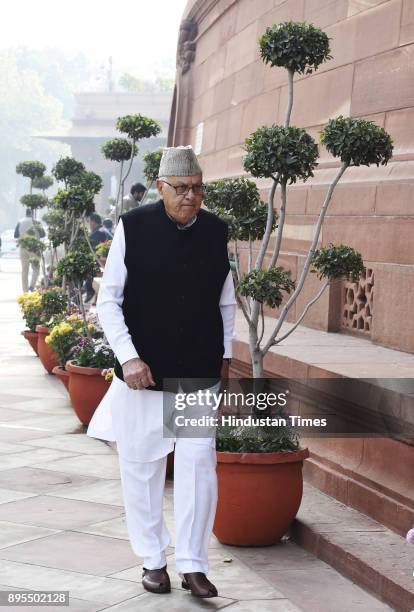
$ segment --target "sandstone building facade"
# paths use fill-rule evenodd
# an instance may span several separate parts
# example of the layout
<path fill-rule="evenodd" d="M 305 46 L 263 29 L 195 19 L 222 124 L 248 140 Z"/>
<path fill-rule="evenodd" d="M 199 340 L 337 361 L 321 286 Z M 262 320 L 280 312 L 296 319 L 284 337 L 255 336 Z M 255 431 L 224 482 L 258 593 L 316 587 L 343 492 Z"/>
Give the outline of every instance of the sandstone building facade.
<path fill-rule="evenodd" d="M 366 268 L 365 276 L 358 285 L 344 283 L 333 285 L 306 315 L 303 325 L 316 329 L 355 334 L 387 347 L 414 353 L 414 247 L 414 2 L 410 0 L 189 0 L 183 16 L 177 53 L 177 76 L 168 139 L 169 145 L 192 144 L 200 156 L 206 180 L 244 175 L 242 163 L 244 139 L 259 126 L 283 122 L 287 99 L 287 77 L 286 70 L 264 66 L 259 54 L 258 39 L 269 25 L 286 20 L 309 21 L 324 29 L 331 39 L 332 58 L 311 75 L 295 77 L 295 95 L 292 124 L 305 128 L 319 141 L 319 131 L 330 118 L 342 114 L 370 119 L 384 127 L 394 139 L 394 157 L 386 167 L 349 168 L 336 190 L 322 231 L 320 245 L 345 243 L 361 252 Z M 289 188 L 287 224 L 279 263 L 292 269 L 294 278 L 298 276 L 312 236 L 312 229 L 328 187 L 336 171 L 337 163 L 320 145 L 320 162 L 313 179 Z M 320 285 L 314 274 L 310 275 L 302 294 L 290 316 L 291 321 L 295 320 Z M 262 196 L 266 198 L 270 185 L 268 181 L 257 180 Z"/>

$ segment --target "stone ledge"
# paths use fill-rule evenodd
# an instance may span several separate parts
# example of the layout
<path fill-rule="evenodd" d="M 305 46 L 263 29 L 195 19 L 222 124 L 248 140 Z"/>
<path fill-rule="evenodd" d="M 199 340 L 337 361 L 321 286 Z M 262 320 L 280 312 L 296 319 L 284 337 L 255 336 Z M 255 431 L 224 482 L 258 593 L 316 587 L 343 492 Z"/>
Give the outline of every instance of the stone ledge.
<path fill-rule="evenodd" d="M 327 496 L 308 484 L 305 484 L 302 504 L 291 530 L 292 537 L 300 545 L 327 563 L 360 586 L 370 591 L 377 597 L 391 606 L 398 612 L 411 612 L 414 608 L 414 587 L 412 577 L 414 556 L 412 547 L 402 538 L 370 518 Z"/>

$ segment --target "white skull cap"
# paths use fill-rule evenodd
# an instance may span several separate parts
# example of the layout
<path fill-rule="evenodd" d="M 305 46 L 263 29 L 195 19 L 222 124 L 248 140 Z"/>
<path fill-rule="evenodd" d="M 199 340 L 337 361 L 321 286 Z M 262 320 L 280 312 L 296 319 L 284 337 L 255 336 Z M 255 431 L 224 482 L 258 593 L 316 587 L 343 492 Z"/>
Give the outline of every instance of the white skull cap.
<path fill-rule="evenodd" d="M 159 169 L 159 176 L 191 176 L 203 173 L 197 158 L 191 145 L 186 146 L 168 147 L 164 147 Z"/>

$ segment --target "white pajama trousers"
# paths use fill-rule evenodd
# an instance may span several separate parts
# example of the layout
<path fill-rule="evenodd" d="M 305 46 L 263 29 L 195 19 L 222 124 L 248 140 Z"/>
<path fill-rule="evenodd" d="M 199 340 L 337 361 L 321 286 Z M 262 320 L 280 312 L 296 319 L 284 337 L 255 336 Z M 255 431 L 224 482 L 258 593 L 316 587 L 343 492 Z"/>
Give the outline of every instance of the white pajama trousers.
<path fill-rule="evenodd" d="M 176 534 L 175 557 L 177 573 L 199 572 L 208 573 L 208 547 L 213 527 L 217 503 L 216 449 L 208 439 L 177 438 L 175 446 L 174 469 L 174 513 Z M 163 516 L 163 497 L 165 482 L 167 455 L 150 462 L 139 462 L 120 455 L 119 460 L 127 526 L 132 548 L 136 555 L 144 558 L 143 566 L 149 569 L 162 568 L 166 563 L 165 551 L 171 540 Z"/>

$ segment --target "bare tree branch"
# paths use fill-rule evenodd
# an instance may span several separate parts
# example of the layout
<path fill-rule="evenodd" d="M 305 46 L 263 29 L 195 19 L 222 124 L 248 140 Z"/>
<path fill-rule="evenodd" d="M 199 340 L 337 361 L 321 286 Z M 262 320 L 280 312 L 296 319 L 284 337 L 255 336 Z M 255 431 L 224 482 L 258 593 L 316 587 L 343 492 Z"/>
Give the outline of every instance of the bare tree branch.
<path fill-rule="evenodd" d="M 299 318 L 298 319 L 289 331 L 279 338 L 276 338 L 273 343 L 274 346 L 279 343 L 289 336 L 298 326 L 301 322 L 305 316 L 309 309 L 321 296 L 330 283 L 330 280 L 327 280 L 316 295 L 312 300 L 308 302 Z"/>
<path fill-rule="evenodd" d="M 265 354 L 273 343 L 282 325 L 291 306 L 296 300 L 302 289 L 310 267 L 312 258 L 315 252 L 323 222 L 326 214 L 327 209 L 332 197 L 334 189 L 348 166 L 347 162 L 343 162 L 339 169 L 335 178 L 329 188 L 324 202 L 320 212 L 316 226 L 312 243 L 307 256 L 305 262 L 299 281 L 296 288 L 286 303 L 282 310 L 281 315 L 270 337 L 263 350 Z"/>
<path fill-rule="evenodd" d="M 260 304 L 260 309 L 261 321 L 262 327 L 261 334 L 256 344 L 256 348 L 260 350 L 260 344 L 263 338 L 265 329 L 264 313 L 263 304 Z"/>
<path fill-rule="evenodd" d="M 236 298 L 249 325 L 250 326 L 252 322 L 250 315 L 250 305 L 248 301 L 245 302 L 243 297 L 236 293 Z M 240 283 L 241 278 L 239 258 L 238 251 L 237 240 L 234 240 L 234 244 L 235 266 L 236 270 L 237 282 Z"/>
<path fill-rule="evenodd" d="M 285 221 L 286 209 L 286 201 L 287 181 L 283 180 L 281 183 L 281 204 L 279 217 L 278 222 L 278 228 L 276 240 L 273 254 L 270 263 L 269 267 L 273 267 L 275 264 L 279 255 L 282 241 L 283 230 Z"/>

